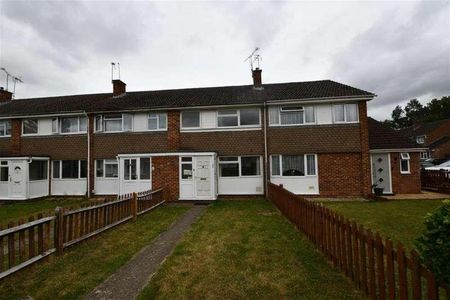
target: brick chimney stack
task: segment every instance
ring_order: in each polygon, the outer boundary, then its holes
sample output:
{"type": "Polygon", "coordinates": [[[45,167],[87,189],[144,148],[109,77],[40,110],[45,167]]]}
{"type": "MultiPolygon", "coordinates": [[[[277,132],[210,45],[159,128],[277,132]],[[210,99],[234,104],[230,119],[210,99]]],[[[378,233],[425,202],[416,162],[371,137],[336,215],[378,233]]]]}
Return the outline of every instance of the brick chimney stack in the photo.
{"type": "Polygon", "coordinates": [[[2,87],[0,87],[0,103],[5,102],[11,101],[12,100],[12,96],[14,94],[6,90],[2,87]]]}
{"type": "Polygon", "coordinates": [[[254,88],[262,88],[262,78],[261,73],[262,75],[262,70],[260,68],[256,68],[252,70],[252,75],[254,88]]]}
{"type": "Polygon", "coordinates": [[[126,93],[126,84],[122,81],[119,79],[114,79],[113,81],[112,79],[113,89],[113,96],[115,97],[120,96],[126,93]]]}

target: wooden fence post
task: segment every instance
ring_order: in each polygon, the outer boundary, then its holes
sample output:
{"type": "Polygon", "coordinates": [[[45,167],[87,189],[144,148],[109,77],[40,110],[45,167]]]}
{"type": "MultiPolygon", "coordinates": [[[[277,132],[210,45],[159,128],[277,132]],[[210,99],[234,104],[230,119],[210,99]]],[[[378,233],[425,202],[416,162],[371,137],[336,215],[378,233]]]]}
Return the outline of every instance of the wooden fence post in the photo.
{"type": "Polygon", "coordinates": [[[64,235],[63,218],[64,220],[63,210],[60,206],[55,209],[55,213],[54,234],[54,240],[56,252],[57,255],[62,255],[64,250],[64,235]]]}
{"type": "Polygon", "coordinates": [[[137,212],[138,208],[137,201],[137,195],[134,191],[133,193],[132,196],[131,208],[132,208],[133,221],[134,223],[137,219],[137,212]]]}

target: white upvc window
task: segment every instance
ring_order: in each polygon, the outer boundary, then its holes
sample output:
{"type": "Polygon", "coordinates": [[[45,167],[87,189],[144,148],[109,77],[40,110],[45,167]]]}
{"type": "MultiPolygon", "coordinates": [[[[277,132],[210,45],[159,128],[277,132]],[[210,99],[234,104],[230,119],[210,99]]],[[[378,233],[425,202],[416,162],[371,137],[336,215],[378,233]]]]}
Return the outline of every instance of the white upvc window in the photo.
{"type": "Polygon", "coordinates": [[[304,155],[271,155],[271,175],[274,177],[280,177],[288,176],[286,177],[303,176],[317,176],[316,154],[306,154],[304,155]]]}
{"type": "Polygon", "coordinates": [[[181,127],[184,128],[192,129],[196,128],[200,128],[200,112],[198,111],[183,111],[181,114],[181,127]]]}
{"type": "Polygon", "coordinates": [[[9,180],[9,170],[8,161],[0,161],[0,182],[8,182],[9,180]]]}
{"type": "Polygon", "coordinates": [[[0,120],[0,137],[6,137],[11,136],[11,120],[0,120]]]}
{"type": "Polygon", "coordinates": [[[409,153],[400,153],[400,173],[403,174],[410,174],[410,157],[409,153]]]}
{"type": "Polygon", "coordinates": [[[359,119],[358,112],[358,104],[354,103],[348,103],[344,104],[334,104],[333,107],[333,119],[334,123],[357,123],[359,119]]]}
{"type": "Polygon", "coordinates": [[[82,179],[87,178],[87,160],[54,160],[52,168],[53,179],[82,179]]]}
{"type": "Polygon", "coordinates": [[[71,116],[69,117],[63,117],[57,118],[53,118],[52,121],[52,131],[54,134],[55,124],[59,124],[59,132],[63,134],[82,133],[88,132],[87,131],[87,121],[86,117],[82,116],[71,116]]]}
{"type": "Polygon", "coordinates": [[[247,108],[243,109],[235,109],[217,110],[217,127],[245,127],[256,126],[260,125],[260,108],[247,108]]]}
{"type": "Polygon", "coordinates": [[[431,158],[431,156],[429,152],[427,151],[422,151],[424,152],[420,152],[420,159],[422,159],[422,160],[431,158]]]}
{"type": "Polygon", "coordinates": [[[280,106],[282,107],[275,106],[269,108],[269,124],[273,126],[283,126],[302,125],[315,124],[315,110],[314,106],[294,106],[290,105],[288,106],[280,106]]]}
{"type": "Polygon", "coordinates": [[[39,124],[38,119],[34,119],[34,118],[32,119],[24,119],[22,122],[22,134],[25,135],[33,135],[38,134],[39,130],[39,124]]]}
{"type": "Polygon", "coordinates": [[[180,169],[181,175],[181,179],[184,181],[192,181],[193,179],[193,161],[192,157],[181,157],[181,171],[180,169]]]}
{"type": "Polygon", "coordinates": [[[58,134],[59,132],[59,118],[57,117],[53,117],[52,120],[52,134],[58,134]]]}
{"type": "Polygon", "coordinates": [[[227,156],[223,157],[219,157],[219,177],[257,177],[261,176],[261,160],[260,156],[227,156]]]}
{"type": "Polygon", "coordinates": [[[419,144],[424,144],[425,142],[425,140],[426,136],[424,135],[420,136],[417,136],[416,138],[416,142],[419,144]]]}
{"type": "Polygon", "coordinates": [[[133,114],[123,113],[123,114],[119,114],[99,115],[95,117],[95,132],[116,132],[133,131],[133,114]]]}
{"type": "Polygon", "coordinates": [[[96,161],[96,177],[99,178],[118,178],[118,160],[100,159],[96,161]]]}
{"type": "Polygon", "coordinates": [[[167,113],[150,113],[148,116],[148,125],[147,129],[150,131],[165,130],[167,129],[167,113]]]}
{"type": "Polygon", "coordinates": [[[33,161],[29,163],[29,180],[32,181],[47,180],[48,178],[48,161],[46,160],[33,160],[33,161]]]}

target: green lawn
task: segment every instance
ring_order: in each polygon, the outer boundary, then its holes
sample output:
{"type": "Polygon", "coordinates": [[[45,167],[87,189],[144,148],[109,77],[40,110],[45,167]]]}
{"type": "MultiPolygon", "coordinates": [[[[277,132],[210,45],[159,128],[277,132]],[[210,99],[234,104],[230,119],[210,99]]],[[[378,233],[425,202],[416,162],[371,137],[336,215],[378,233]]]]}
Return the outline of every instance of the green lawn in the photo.
{"type": "Polygon", "coordinates": [[[21,218],[28,219],[28,217],[32,215],[36,217],[37,213],[53,213],[57,206],[64,207],[78,207],[83,204],[91,201],[83,197],[73,197],[75,198],[63,197],[59,198],[55,197],[50,197],[42,199],[17,202],[0,205],[0,225],[4,226],[11,221],[16,221],[21,218]]]}
{"type": "Polygon", "coordinates": [[[137,223],[129,222],[118,226],[92,239],[74,246],[61,257],[52,256],[45,262],[39,263],[25,270],[20,271],[0,282],[0,299],[22,299],[29,296],[33,299],[80,299],[128,261],[134,254],[147,245],[159,234],[164,231],[180,216],[187,211],[188,207],[164,206],[137,218],[137,223]]]}
{"type": "Polygon", "coordinates": [[[325,205],[342,214],[373,230],[379,231],[382,236],[390,238],[394,241],[401,241],[408,249],[412,249],[414,245],[414,241],[421,233],[424,228],[424,217],[442,204],[442,200],[402,200],[400,201],[366,202],[324,202],[325,205]]]}
{"type": "Polygon", "coordinates": [[[206,298],[211,299],[264,298],[341,299],[363,298],[362,296],[344,276],[333,270],[318,250],[281,215],[270,202],[263,200],[249,200],[245,201],[218,201],[208,207],[204,215],[194,225],[141,294],[140,299],[175,299],[206,298]]]}

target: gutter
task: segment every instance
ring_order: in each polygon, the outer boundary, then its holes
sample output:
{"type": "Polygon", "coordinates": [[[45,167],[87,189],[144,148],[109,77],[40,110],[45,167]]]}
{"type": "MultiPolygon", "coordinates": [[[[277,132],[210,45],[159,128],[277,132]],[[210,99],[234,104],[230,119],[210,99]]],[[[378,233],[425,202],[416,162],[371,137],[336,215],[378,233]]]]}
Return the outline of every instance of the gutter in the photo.
{"type": "Polygon", "coordinates": [[[263,107],[264,116],[263,120],[264,124],[263,128],[264,140],[264,167],[265,165],[264,172],[265,176],[264,180],[265,188],[265,194],[267,198],[268,188],[268,184],[270,168],[268,166],[268,154],[267,135],[267,109],[266,102],[264,102],[264,109],[263,107]]]}

